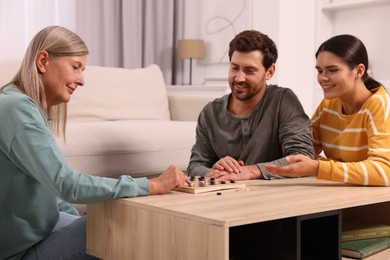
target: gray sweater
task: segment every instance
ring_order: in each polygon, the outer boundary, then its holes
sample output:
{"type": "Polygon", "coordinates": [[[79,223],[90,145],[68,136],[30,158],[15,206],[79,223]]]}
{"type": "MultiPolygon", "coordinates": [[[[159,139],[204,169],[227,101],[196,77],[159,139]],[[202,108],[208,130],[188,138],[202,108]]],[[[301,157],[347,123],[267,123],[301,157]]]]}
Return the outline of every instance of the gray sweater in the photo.
{"type": "Polygon", "coordinates": [[[245,165],[257,164],[265,179],[282,178],[267,171],[263,168],[264,163],[271,163],[281,165],[287,164],[284,156],[295,154],[302,154],[314,158],[311,123],[296,95],[290,89],[279,87],[275,85],[268,85],[263,98],[251,113],[245,116],[238,116],[228,111],[227,107],[230,94],[214,100],[204,107],[199,116],[196,132],[196,142],[193,147],[190,162],[187,171],[189,176],[199,175],[204,176],[209,172],[214,164],[221,158],[228,156],[244,161],[245,165]]]}

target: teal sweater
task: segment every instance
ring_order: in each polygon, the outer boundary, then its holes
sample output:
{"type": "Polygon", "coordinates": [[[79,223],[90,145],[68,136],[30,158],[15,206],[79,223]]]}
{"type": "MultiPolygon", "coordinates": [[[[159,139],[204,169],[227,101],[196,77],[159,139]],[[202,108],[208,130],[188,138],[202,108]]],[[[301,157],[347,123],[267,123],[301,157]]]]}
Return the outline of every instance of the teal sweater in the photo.
{"type": "Polygon", "coordinates": [[[49,235],[59,218],[59,211],[68,206],[63,201],[70,203],[88,203],[124,197],[135,197],[149,194],[149,184],[146,178],[133,178],[124,175],[117,179],[98,177],[80,173],[68,166],[52,135],[48,122],[34,101],[11,84],[4,88],[0,94],[0,260],[9,258],[16,259],[20,258],[26,250],[49,235]]]}

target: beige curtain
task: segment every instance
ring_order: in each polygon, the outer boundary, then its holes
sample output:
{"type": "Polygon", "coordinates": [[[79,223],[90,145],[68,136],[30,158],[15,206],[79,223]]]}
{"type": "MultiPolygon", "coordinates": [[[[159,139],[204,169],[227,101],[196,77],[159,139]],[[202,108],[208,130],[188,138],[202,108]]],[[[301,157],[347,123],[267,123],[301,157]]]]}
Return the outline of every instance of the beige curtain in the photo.
{"type": "Polygon", "coordinates": [[[145,67],[151,64],[155,64],[159,65],[163,73],[166,84],[177,84],[177,72],[182,71],[181,64],[178,59],[176,53],[177,40],[182,37],[183,25],[183,13],[184,7],[183,0],[113,0],[109,1],[101,0],[76,0],[76,31],[85,41],[90,50],[88,64],[93,65],[132,68],[138,68],[145,67]]]}

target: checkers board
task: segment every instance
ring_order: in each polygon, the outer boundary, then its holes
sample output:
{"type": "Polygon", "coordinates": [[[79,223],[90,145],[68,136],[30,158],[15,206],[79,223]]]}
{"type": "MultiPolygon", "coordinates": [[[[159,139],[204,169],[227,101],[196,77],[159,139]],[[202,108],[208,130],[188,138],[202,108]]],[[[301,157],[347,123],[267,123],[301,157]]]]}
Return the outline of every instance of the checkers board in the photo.
{"type": "Polygon", "coordinates": [[[238,183],[234,181],[222,180],[211,178],[204,177],[200,176],[194,176],[196,177],[191,176],[190,179],[192,183],[191,185],[186,184],[179,188],[174,190],[178,191],[196,194],[196,193],[200,193],[216,191],[231,189],[242,189],[246,188],[246,184],[244,183],[238,183]]]}

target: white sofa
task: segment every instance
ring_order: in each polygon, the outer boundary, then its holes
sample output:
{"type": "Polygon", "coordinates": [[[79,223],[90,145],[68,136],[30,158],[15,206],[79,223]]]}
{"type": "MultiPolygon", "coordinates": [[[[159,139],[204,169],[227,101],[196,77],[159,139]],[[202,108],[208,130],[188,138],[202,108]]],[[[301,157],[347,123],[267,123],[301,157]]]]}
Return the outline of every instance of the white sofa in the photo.
{"type": "MultiPolygon", "coordinates": [[[[180,91],[181,87],[186,88],[186,86],[173,86],[170,94],[165,85],[161,71],[157,65],[152,65],[146,68],[138,69],[108,68],[88,65],[84,73],[86,85],[76,90],[68,104],[68,118],[65,143],[61,138],[57,140],[60,148],[63,152],[71,166],[81,172],[99,176],[116,177],[123,174],[128,174],[134,177],[153,176],[162,172],[170,164],[175,164],[185,171],[189,161],[191,148],[195,141],[195,134],[196,120],[200,111],[207,102],[222,95],[224,91],[198,91],[202,87],[192,87],[192,92],[180,91]]],[[[11,80],[19,67],[20,61],[0,61],[0,86],[11,80]]]]}

